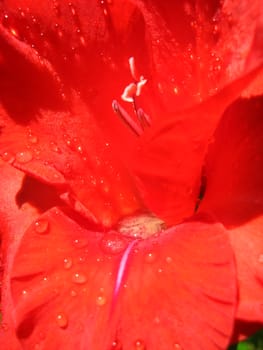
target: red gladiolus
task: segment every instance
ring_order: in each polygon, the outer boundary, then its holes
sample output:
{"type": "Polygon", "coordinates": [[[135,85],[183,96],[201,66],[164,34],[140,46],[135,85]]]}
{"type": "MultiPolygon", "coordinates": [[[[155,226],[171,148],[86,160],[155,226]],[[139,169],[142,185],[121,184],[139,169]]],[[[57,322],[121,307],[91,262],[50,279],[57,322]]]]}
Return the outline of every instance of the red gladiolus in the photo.
{"type": "Polygon", "coordinates": [[[156,0],[119,0],[29,1],[5,0],[0,2],[0,93],[1,241],[1,299],[2,317],[0,340],[3,350],[35,349],[124,350],[227,349],[231,340],[240,338],[259,328],[263,321],[263,183],[261,174],[263,157],[262,118],[262,30],[263,22],[261,1],[213,1],[163,2],[156,0]]]}

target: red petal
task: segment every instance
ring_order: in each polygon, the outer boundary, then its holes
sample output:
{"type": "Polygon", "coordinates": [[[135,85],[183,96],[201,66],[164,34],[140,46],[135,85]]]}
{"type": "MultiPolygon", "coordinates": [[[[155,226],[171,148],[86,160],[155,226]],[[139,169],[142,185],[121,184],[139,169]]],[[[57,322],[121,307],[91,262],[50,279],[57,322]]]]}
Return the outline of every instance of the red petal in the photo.
{"type": "MultiPolygon", "coordinates": [[[[157,142],[151,142],[151,136],[159,132],[163,125],[158,125],[150,134],[150,139],[143,140],[143,144],[150,142],[141,148],[133,166],[130,157],[136,143],[127,130],[118,124],[111,110],[111,100],[120,94],[130,78],[127,61],[130,55],[136,56],[140,70],[150,82],[145,98],[156,122],[163,116],[167,119],[167,110],[175,111],[193,103],[193,99],[199,101],[200,94],[204,97],[209,95],[209,85],[214,92],[231,80],[245,73],[244,56],[239,65],[244,67],[230,77],[223,76],[220,85],[218,74],[214,72],[215,61],[207,63],[207,56],[212,46],[221,54],[221,45],[227,35],[227,50],[222,54],[227,66],[237,61],[231,51],[234,47],[236,52],[239,45],[231,45],[231,37],[226,14],[231,4],[225,3],[222,12],[217,6],[206,9],[203,3],[195,8],[186,8],[184,4],[175,3],[167,6],[157,2],[150,2],[148,7],[138,1],[131,1],[122,18],[123,1],[119,1],[103,8],[94,0],[88,8],[82,1],[52,3],[52,11],[45,11],[50,2],[40,5],[26,1],[21,10],[10,0],[3,5],[3,25],[1,29],[4,69],[8,83],[3,86],[4,106],[8,114],[16,118],[17,122],[28,124],[31,129],[26,134],[34,132],[42,140],[39,147],[29,146],[34,152],[35,159],[25,164],[15,165],[59,187],[66,183],[70,185],[68,202],[73,202],[77,210],[106,226],[112,225],[121,217],[138,210],[142,207],[139,199],[134,197],[133,185],[123,169],[116,164],[96,128],[93,114],[112,139],[113,148],[118,150],[120,158],[127,163],[142,180],[142,193],[151,209],[170,223],[176,222],[193,212],[198,191],[200,170],[210,133],[203,132],[190,139],[179,140],[195,114],[203,113],[202,108],[190,117],[188,113],[173,116],[176,125],[179,118],[188,120],[163,138],[158,137],[157,142]],[[197,48],[194,54],[201,58],[202,66],[214,71],[201,89],[199,81],[205,81],[204,76],[208,76],[206,68],[202,68],[197,80],[196,72],[199,59],[189,57],[189,45],[196,41],[197,48]],[[71,88],[78,90],[88,107],[77,97],[70,111],[60,99],[62,91],[70,99],[71,88]],[[214,36],[209,29],[215,26],[215,14],[220,17],[223,33],[217,48],[214,36]],[[181,84],[183,91],[178,100],[174,93],[175,80],[181,84]],[[26,122],[40,116],[45,125],[26,122]],[[22,94],[19,88],[25,80],[28,88],[22,94]],[[90,163],[83,161],[83,154],[76,155],[78,151],[87,155],[90,163]],[[171,159],[170,165],[164,164],[164,154],[171,159]],[[59,149],[68,156],[62,157],[54,153],[59,149]],[[205,42],[209,43],[205,52],[199,52],[205,42]],[[114,44],[116,37],[112,34],[117,34],[120,50],[114,44]],[[80,31],[86,41],[84,48],[80,36],[80,31]],[[182,38],[182,28],[186,29],[187,36],[182,38]],[[152,182],[152,178],[157,178],[161,185],[152,182]],[[142,169],[137,169],[142,163],[147,165],[142,169]],[[71,145],[74,150],[69,150],[65,144],[71,145]],[[30,70],[28,62],[35,64],[30,70]],[[98,74],[103,75],[104,79],[98,79],[98,74]],[[23,79],[17,79],[25,71],[23,79]],[[174,22],[173,11],[178,20],[174,22]],[[66,135],[65,140],[61,137],[62,132],[66,135]],[[197,26],[190,24],[197,20],[197,26]],[[92,131],[85,125],[92,125],[92,131]],[[162,198],[165,191],[168,198],[162,198]],[[97,159],[102,163],[98,168],[97,159]],[[182,161],[186,164],[178,165],[182,161]],[[120,181],[116,175],[120,174],[120,181]]],[[[252,7],[245,3],[237,12],[244,11],[244,16],[237,16],[236,24],[231,30],[244,28],[243,21],[250,27],[249,33],[243,30],[245,47],[245,58],[250,55],[248,69],[258,66],[262,61],[257,26],[261,16],[258,10],[259,1],[255,1],[252,7]]],[[[18,158],[23,161],[29,157],[27,136],[17,133],[22,142],[18,145],[7,147],[8,151],[18,153],[18,158]]],[[[14,128],[11,123],[7,139],[1,138],[6,146],[14,136],[14,128]]],[[[209,109],[204,112],[213,114],[219,102],[223,110],[227,103],[215,99],[213,111],[209,109]]],[[[216,110],[215,119],[211,117],[213,131],[220,115],[216,110]]],[[[218,60],[217,52],[211,60],[218,60]]],[[[240,93],[240,85],[235,92],[240,93]]],[[[205,122],[199,118],[199,124],[205,122]]]]}
{"type": "Polygon", "coordinates": [[[142,136],[140,146],[136,150],[134,157],[129,163],[135,174],[140,181],[138,186],[140,187],[146,204],[150,209],[170,225],[178,222],[194,213],[195,208],[200,189],[200,180],[204,159],[208,147],[218,123],[226,107],[237,97],[247,84],[255,78],[260,70],[259,69],[246,76],[232,84],[210,99],[194,108],[183,113],[179,113],[171,116],[165,115],[162,121],[152,126],[150,130],[142,136]]]}
{"type": "Polygon", "coordinates": [[[236,294],[235,271],[232,253],[226,234],[220,224],[196,218],[196,221],[185,223],[172,228],[162,233],[159,237],[143,241],[138,243],[131,257],[127,280],[124,286],[121,307],[121,319],[117,333],[117,337],[123,345],[124,349],[136,349],[136,341],[142,344],[139,349],[157,350],[184,349],[194,350],[199,349],[226,349],[232,329],[235,307],[236,294]]]}
{"type": "MultiPolygon", "coordinates": [[[[56,24],[57,15],[57,8],[53,12],[45,11],[45,5],[39,8],[31,3],[28,8],[17,10],[17,4],[13,10],[11,1],[8,6],[5,2],[6,13],[3,19],[5,27],[0,27],[3,77],[0,87],[2,99],[1,127],[4,126],[1,138],[1,154],[6,158],[14,160],[14,165],[27,172],[47,182],[63,188],[60,192],[70,193],[69,202],[73,202],[76,209],[80,210],[95,221],[106,226],[112,225],[121,217],[140,209],[141,204],[135,193],[133,184],[125,169],[113,158],[111,146],[104,139],[97,127],[97,123],[92,116],[92,98],[88,98],[89,107],[71,88],[76,88],[75,83],[67,80],[67,76],[61,62],[62,56],[61,47],[48,36],[49,31],[56,30],[52,26],[56,24]],[[34,48],[42,43],[38,25],[42,28],[47,37],[45,42],[48,48],[47,59],[37,53],[34,48]],[[41,18],[41,12],[50,14],[52,24],[43,22],[49,17],[41,18]],[[27,41],[36,40],[35,46],[31,47],[27,41]],[[14,33],[14,29],[20,32],[19,39],[14,33]],[[30,38],[20,31],[26,31],[30,38]]],[[[60,19],[65,22],[62,28],[67,32],[72,32],[72,18],[74,11],[79,11],[79,6],[63,4],[64,12],[68,14],[60,19]]],[[[102,54],[98,48],[94,57],[94,62],[89,62],[87,74],[95,68],[109,69],[103,60],[97,61],[96,56],[102,54]]],[[[103,12],[99,4],[94,2],[94,10],[97,15],[104,20],[103,12]]],[[[86,8],[90,16],[91,7],[86,6],[82,13],[85,19],[86,8]]],[[[91,86],[93,77],[85,82],[85,86],[91,86]]],[[[94,36],[89,45],[88,52],[94,43],[94,36]]],[[[108,113],[113,114],[110,103],[108,107],[108,113]]],[[[66,39],[67,49],[71,40],[66,39]]],[[[87,60],[83,58],[84,64],[87,68],[87,60]]],[[[69,63],[71,76],[73,66],[69,63]]],[[[106,40],[102,35],[102,44],[106,40]]],[[[76,39],[75,35],[72,42],[76,39]]]]}
{"type": "Polygon", "coordinates": [[[216,214],[218,218],[229,230],[230,239],[235,252],[237,263],[239,286],[239,296],[238,319],[263,323],[262,297],[263,285],[263,237],[262,233],[263,227],[263,186],[262,175],[263,153],[263,139],[262,134],[263,122],[262,115],[263,101],[261,97],[248,100],[241,100],[229,108],[215,135],[215,142],[208,155],[207,168],[207,189],[201,209],[209,210],[216,214]]]}
{"type": "MultiPolygon", "coordinates": [[[[65,106],[58,107],[53,105],[47,109],[41,109],[41,105],[31,105],[37,109],[30,114],[31,120],[23,121],[27,126],[20,125],[19,113],[15,111],[15,122],[10,118],[13,117],[12,110],[6,105],[7,112],[2,110],[1,121],[3,126],[0,142],[0,152],[2,157],[18,168],[39,179],[55,186],[59,189],[60,193],[68,196],[68,201],[78,210],[82,208],[82,213],[96,222],[108,227],[116,222],[119,218],[137,211],[142,206],[130,177],[124,167],[116,161],[110,145],[103,139],[89,110],[80,99],[76,98],[75,102],[72,101],[71,109],[65,106]]],[[[17,95],[9,91],[9,100],[15,104],[21,101],[20,107],[22,111],[27,105],[25,101],[16,100],[17,95]]],[[[32,86],[28,86],[31,91],[32,86]]],[[[38,83],[41,83],[41,78],[38,83]]]]}
{"type": "MultiPolygon", "coordinates": [[[[12,266],[9,271],[14,314],[16,322],[16,334],[24,348],[31,349],[37,344],[43,349],[84,349],[88,348],[105,350],[108,341],[116,339],[126,349],[144,344],[148,350],[183,348],[194,350],[199,346],[208,350],[225,349],[230,337],[233,323],[236,295],[234,262],[226,234],[221,226],[213,223],[206,218],[183,224],[162,233],[159,237],[132,243],[115,233],[101,234],[85,230],[58,210],[54,208],[36,221],[24,235],[12,266]]],[[[12,310],[4,303],[5,308],[3,313],[4,317],[12,310]]]]}
{"type": "Polygon", "coordinates": [[[18,205],[16,198],[17,193],[21,190],[25,176],[23,173],[0,160],[0,173],[1,195],[0,218],[1,229],[0,231],[1,237],[0,241],[1,247],[1,268],[0,273],[1,285],[1,312],[6,308],[8,308],[10,312],[6,315],[5,320],[1,322],[0,328],[2,331],[2,335],[0,331],[0,343],[7,348],[14,350],[20,349],[19,345],[16,339],[12,328],[13,320],[13,315],[12,311],[13,307],[12,301],[10,297],[10,289],[8,285],[5,289],[2,287],[8,279],[6,272],[9,269],[13,262],[14,254],[19,244],[22,232],[28,227],[32,221],[38,214],[35,207],[27,203],[20,207],[18,205]],[[8,339],[6,343],[1,338],[8,339]],[[12,326],[7,328],[7,324],[12,326]]]}
{"type": "Polygon", "coordinates": [[[3,287],[8,289],[10,282],[12,300],[15,306],[11,310],[3,299],[3,315],[4,323],[10,312],[14,314],[16,334],[24,348],[32,349],[38,345],[43,349],[55,349],[63,347],[63,349],[105,349],[107,343],[113,336],[116,325],[110,323],[113,287],[121,251],[125,249],[128,241],[119,237],[116,242],[111,236],[111,243],[108,247],[102,233],[90,232],[84,229],[58,210],[54,209],[41,216],[24,234],[13,264],[8,271],[9,279],[3,287]],[[113,255],[104,253],[103,246],[111,251],[113,255]]]}

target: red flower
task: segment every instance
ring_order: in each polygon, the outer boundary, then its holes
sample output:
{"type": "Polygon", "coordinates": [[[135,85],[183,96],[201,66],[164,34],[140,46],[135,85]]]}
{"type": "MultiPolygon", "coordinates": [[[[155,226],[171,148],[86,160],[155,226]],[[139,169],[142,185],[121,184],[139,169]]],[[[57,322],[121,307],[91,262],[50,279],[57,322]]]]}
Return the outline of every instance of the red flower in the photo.
{"type": "MultiPolygon", "coordinates": [[[[1,2],[2,23],[0,27],[1,106],[0,113],[1,194],[2,204],[0,211],[3,259],[2,306],[3,316],[1,338],[4,349],[121,349],[125,350],[184,349],[226,349],[232,335],[235,317],[253,328],[263,321],[262,300],[262,180],[260,174],[262,159],[262,99],[256,97],[230,105],[258,75],[262,66],[262,21],[260,1],[249,4],[245,1],[170,3],[134,0],[94,1],[24,1],[20,3],[10,0],[1,2]]],[[[261,92],[251,85],[247,95],[261,92]]],[[[243,323],[237,329],[239,336],[243,331],[243,323]]],[[[263,87],[259,78],[256,88],[263,87]]]]}

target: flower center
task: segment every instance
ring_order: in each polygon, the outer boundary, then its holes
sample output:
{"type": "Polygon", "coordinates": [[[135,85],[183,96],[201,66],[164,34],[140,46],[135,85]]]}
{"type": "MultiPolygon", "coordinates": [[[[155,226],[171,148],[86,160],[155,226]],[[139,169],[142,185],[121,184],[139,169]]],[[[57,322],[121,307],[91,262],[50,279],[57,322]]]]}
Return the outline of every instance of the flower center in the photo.
{"type": "Polygon", "coordinates": [[[117,228],[120,233],[124,235],[133,237],[134,238],[138,238],[145,239],[152,236],[157,234],[162,231],[166,229],[165,222],[151,214],[139,214],[141,215],[126,217],[120,221],[117,228]]]}
{"type": "Polygon", "coordinates": [[[138,74],[135,66],[134,57],[129,57],[129,66],[132,78],[133,78],[133,82],[131,83],[125,88],[121,97],[123,101],[133,104],[133,109],[136,119],[132,116],[115,100],[112,103],[112,107],[114,111],[137,136],[141,136],[146,126],[151,126],[151,119],[148,114],[145,113],[142,108],[138,107],[137,99],[141,94],[143,88],[147,81],[144,77],[138,74]]]}

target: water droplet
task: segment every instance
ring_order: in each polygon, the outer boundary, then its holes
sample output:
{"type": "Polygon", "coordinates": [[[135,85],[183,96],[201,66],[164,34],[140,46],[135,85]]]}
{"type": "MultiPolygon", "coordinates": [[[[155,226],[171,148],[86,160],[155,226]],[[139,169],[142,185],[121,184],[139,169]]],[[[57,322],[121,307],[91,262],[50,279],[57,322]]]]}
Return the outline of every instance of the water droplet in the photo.
{"type": "Polygon", "coordinates": [[[86,41],[83,35],[81,35],[79,39],[81,44],[84,46],[86,45],[86,41]]]}
{"type": "Polygon", "coordinates": [[[143,341],[139,339],[135,341],[134,344],[134,349],[137,350],[145,350],[146,348],[146,347],[143,341]]]}
{"type": "Polygon", "coordinates": [[[263,263],[263,254],[260,254],[258,258],[258,262],[261,263],[263,263]]]}
{"type": "Polygon", "coordinates": [[[73,243],[76,247],[81,248],[85,246],[86,246],[86,241],[81,239],[75,239],[73,242],[73,243]]]}
{"type": "Polygon", "coordinates": [[[32,160],[33,157],[31,151],[21,151],[23,152],[18,152],[15,157],[18,162],[21,163],[26,163],[32,160]]]}
{"type": "Polygon", "coordinates": [[[173,260],[172,259],[170,256],[167,256],[166,259],[165,259],[168,264],[172,263],[173,260]]]}
{"type": "Polygon", "coordinates": [[[83,149],[81,145],[76,145],[76,149],[79,154],[83,154],[83,149]]]}
{"type": "Polygon", "coordinates": [[[52,151],[58,153],[62,153],[61,149],[58,147],[58,145],[53,142],[50,142],[50,147],[52,151]]]}
{"type": "Polygon", "coordinates": [[[14,28],[13,27],[9,29],[10,32],[14,37],[19,38],[19,36],[18,31],[14,28]]]}
{"type": "Polygon", "coordinates": [[[118,254],[124,251],[127,246],[127,240],[119,234],[112,231],[113,232],[109,232],[104,235],[101,241],[101,247],[103,251],[107,254],[118,254]]]}
{"type": "Polygon", "coordinates": [[[173,89],[174,93],[174,94],[178,95],[179,91],[179,88],[175,86],[173,89]]]}
{"type": "Polygon", "coordinates": [[[121,344],[118,340],[114,340],[112,343],[111,350],[121,350],[122,347],[121,344]]]}
{"type": "Polygon", "coordinates": [[[63,262],[64,264],[64,268],[66,269],[70,269],[72,267],[73,263],[71,258],[65,258],[63,262]]]}
{"type": "Polygon", "coordinates": [[[35,231],[40,234],[44,234],[48,233],[49,229],[49,222],[46,220],[45,220],[39,219],[41,220],[37,220],[34,225],[35,225],[35,231]]]}
{"type": "Polygon", "coordinates": [[[76,9],[74,5],[70,2],[69,1],[68,5],[70,8],[71,12],[73,16],[76,16],[76,9]]]}
{"type": "Polygon", "coordinates": [[[28,293],[28,291],[26,290],[22,290],[21,294],[24,296],[26,296],[28,293]]]}
{"type": "Polygon", "coordinates": [[[174,345],[174,349],[178,350],[182,350],[182,348],[180,344],[179,343],[175,343],[174,345]]]}
{"type": "Polygon", "coordinates": [[[106,303],[106,297],[102,295],[99,295],[96,299],[96,304],[99,306],[104,306],[106,303]]]}
{"type": "Polygon", "coordinates": [[[28,135],[28,140],[31,144],[35,144],[38,143],[38,137],[37,136],[30,133],[28,135]]]}
{"type": "Polygon", "coordinates": [[[87,277],[83,274],[79,273],[75,273],[72,278],[72,281],[77,284],[83,284],[87,282],[87,277]]]}
{"type": "Polygon", "coordinates": [[[57,0],[53,0],[53,8],[57,17],[60,17],[61,15],[61,9],[58,1],[57,0]]]}
{"type": "Polygon", "coordinates": [[[66,328],[68,325],[68,319],[64,313],[59,313],[56,317],[56,321],[59,327],[62,328],[66,328]]]}
{"type": "Polygon", "coordinates": [[[12,153],[8,152],[4,152],[2,156],[3,161],[5,161],[9,163],[12,163],[15,159],[14,155],[12,153]]]}
{"type": "Polygon", "coordinates": [[[72,297],[76,297],[77,296],[77,292],[75,290],[71,290],[70,293],[70,294],[72,297]]]}
{"type": "Polygon", "coordinates": [[[151,263],[155,261],[156,259],[156,254],[152,253],[154,252],[150,252],[145,255],[145,260],[147,263],[151,263]]]}
{"type": "Polygon", "coordinates": [[[18,10],[20,14],[21,17],[25,17],[25,12],[21,9],[23,8],[18,8],[18,10]]]}

